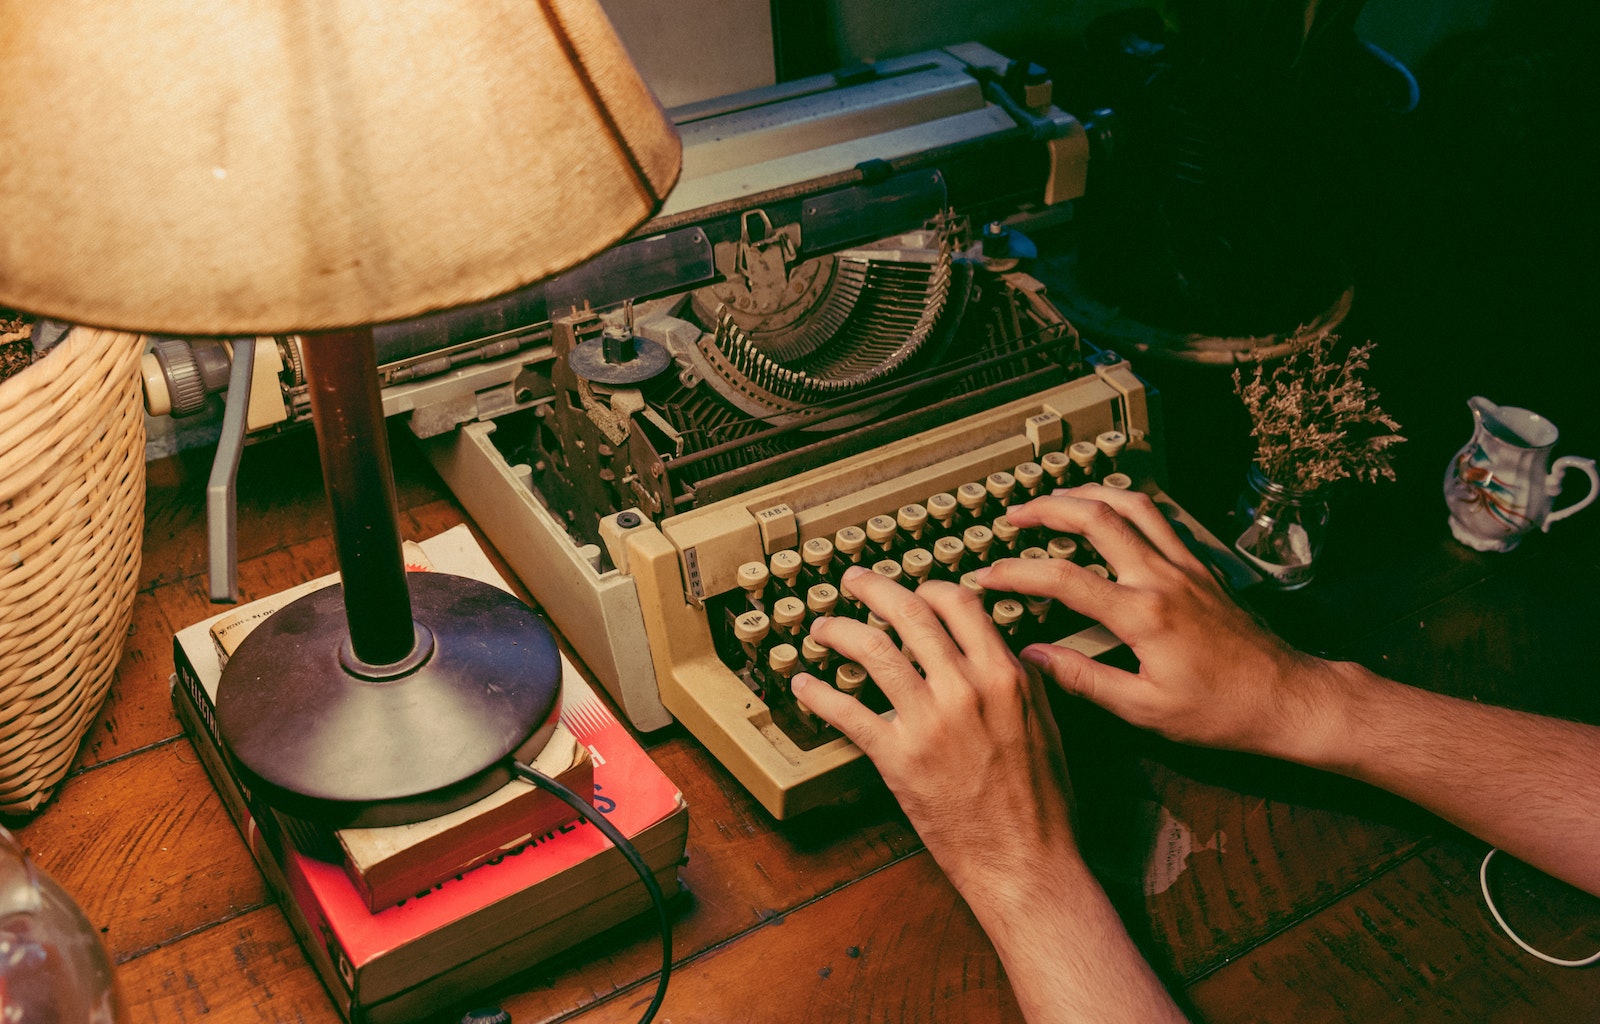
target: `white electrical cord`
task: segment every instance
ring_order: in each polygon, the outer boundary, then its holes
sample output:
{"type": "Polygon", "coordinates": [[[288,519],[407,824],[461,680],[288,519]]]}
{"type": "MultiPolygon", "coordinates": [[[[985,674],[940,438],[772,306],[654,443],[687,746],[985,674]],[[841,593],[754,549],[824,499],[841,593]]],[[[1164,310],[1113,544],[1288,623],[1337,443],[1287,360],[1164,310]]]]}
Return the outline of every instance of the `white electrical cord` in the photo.
{"type": "Polygon", "coordinates": [[[1507,923],[1498,910],[1490,893],[1488,878],[1488,866],[1491,858],[1498,850],[1492,846],[1483,860],[1480,870],[1480,884],[1485,904],[1496,922],[1505,934],[1518,946],[1531,955],[1545,962],[1562,967],[1584,967],[1600,962],[1600,951],[1584,959],[1571,960],[1556,958],[1534,948],[1515,933],[1507,923]]]}

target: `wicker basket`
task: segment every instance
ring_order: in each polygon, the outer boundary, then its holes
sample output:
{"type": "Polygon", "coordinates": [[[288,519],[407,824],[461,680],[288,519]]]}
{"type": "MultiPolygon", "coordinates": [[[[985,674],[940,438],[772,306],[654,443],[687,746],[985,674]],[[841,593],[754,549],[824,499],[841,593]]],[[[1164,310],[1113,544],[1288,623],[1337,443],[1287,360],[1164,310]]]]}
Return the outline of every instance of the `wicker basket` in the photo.
{"type": "Polygon", "coordinates": [[[144,431],[137,370],[143,339],[136,335],[77,328],[39,361],[0,384],[0,814],[26,814],[46,801],[68,770],[79,745],[107,693],[126,638],[138,576],[144,512],[144,431]]]}

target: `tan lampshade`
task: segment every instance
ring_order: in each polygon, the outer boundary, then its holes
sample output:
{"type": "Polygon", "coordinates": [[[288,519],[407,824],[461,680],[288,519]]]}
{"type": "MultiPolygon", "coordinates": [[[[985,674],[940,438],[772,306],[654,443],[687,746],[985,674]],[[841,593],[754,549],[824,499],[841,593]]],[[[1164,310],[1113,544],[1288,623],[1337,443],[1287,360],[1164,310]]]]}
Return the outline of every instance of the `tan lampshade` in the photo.
{"type": "Polygon", "coordinates": [[[97,0],[5,0],[0,12],[0,304],[71,322],[153,333],[220,335],[289,333],[383,322],[492,297],[566,269],[620,238],[651,215],[677,179],[681,154],[676,134],[593,0],[97,0]]]}

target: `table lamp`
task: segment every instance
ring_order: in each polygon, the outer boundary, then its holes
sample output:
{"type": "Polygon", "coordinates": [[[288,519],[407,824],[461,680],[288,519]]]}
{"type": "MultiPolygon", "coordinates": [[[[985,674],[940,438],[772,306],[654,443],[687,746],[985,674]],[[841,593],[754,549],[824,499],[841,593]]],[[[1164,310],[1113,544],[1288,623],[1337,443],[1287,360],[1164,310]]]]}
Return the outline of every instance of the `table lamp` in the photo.
{"type": "Polygon", "coordinates": [[[678,138],[593,0],[152,0],[108,6],[95,0],[7,0],[0,7],[0,153],[0,304],[48,318],[139,333],[219,337],[300,334],[343,583],[285,606],[255,629],[229,660],[217,695],[220,734],[246,785],[287,813],[336,827],[401,824],[467,805],[510,779],[509,756],[551,715],[560,691],[560,660],[547,628],[520,602],[494,587],[442,574],[405,574],[370,325],[491,298],[562,271],[606,247],[654,214],[679,173],[678,138]]]}

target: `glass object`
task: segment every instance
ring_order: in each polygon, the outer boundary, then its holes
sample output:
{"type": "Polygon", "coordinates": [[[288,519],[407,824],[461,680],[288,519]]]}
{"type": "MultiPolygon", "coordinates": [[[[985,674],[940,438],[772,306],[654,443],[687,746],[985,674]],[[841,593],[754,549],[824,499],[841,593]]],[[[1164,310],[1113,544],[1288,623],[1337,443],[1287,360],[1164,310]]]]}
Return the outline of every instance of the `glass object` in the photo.
{"type": "Polygon", "coordinates": [[[115,1024],[125,1018],[110,961],[94,927],[69,895],[57,883],[33,865],[9,831],[0,826],[0,1024],[115,1024]]]}
{"type": "Polygon", "coordinates": [[[1299,589],[1312,581],[1325,538],[1329,515],[1328,504],[1317,490],[1305,491],[1269,480],[1258,464],[1252,464],[1236,510],[1237,520],[1245,526],[1233,545],[1243,558],[1264,577],[1269,584],[1284,590],[1299,589]]]}

